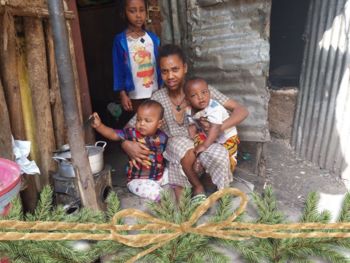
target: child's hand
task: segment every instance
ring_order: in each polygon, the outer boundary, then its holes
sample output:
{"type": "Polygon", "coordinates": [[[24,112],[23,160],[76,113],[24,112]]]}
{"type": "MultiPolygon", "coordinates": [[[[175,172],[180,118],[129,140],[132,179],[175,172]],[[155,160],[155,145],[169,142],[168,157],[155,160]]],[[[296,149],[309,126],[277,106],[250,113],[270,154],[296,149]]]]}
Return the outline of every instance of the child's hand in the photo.
{"type": "Polygon", "coordinates": [[[133,109],[132,104],[130,99],[125,91],[121,92],[120,93],[121,103],[124,110],[127,111],[133,111],[133,109]]]}
{"type": "Polygon", "coordinates": [[[197,132],[197,130],[196,126],[191,124],[190,126],[189,124],[188,131],[189,135],[191,139],[195,139],[194,138],[197,132]]]}
{"type": "Polygon", "coordinates": [[[95,111],[90,117],[90,118],[94,118],[93,119],[91,122],[91,126],[96,129],[97,128],[102,124],[101,120],[99,116],[95,111]]]}
{"type": "Polygon", "coordinates": [[[204,131],[204,132],[208,133],[208,131],[209,131],[211,127],[211,123],[208,121],[207,117],[200,117],[199,121],[200,125],[200,126],[204,131]]]}
{"type": "Polygon", "coordinates": [[[207,148],[204,144],[201,144],[199,145],[194,148],[194,152],[197,157],[200,153],[201,153],[205,151],[207,148]]]}

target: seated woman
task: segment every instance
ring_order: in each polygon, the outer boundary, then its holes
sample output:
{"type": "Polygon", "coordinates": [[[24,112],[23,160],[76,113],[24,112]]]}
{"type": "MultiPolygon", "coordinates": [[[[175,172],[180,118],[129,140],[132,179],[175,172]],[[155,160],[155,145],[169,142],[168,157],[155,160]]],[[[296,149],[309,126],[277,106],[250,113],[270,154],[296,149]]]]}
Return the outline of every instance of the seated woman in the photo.
{"type": "MultiPolygon", "coordinates": [[[[192,166],[196,158],[194,150],[194,141],[189,137],[188,130],[188,121],[186,121],[185,114],[188,103],[185,99],[185,95],[183,88],[187,71],[187,65],[184,53],[181,48],[175,45],[169,44],[161,47],[159,51],[159,58],[161,74],[164,83],[164,87],[153,94],[151,99],[155,100],[162,104],[165,110],[162,129],[169,137],[164,156],[168,161],[169,179],[169,184],[174,186],[177,199],[184,187],[193,187],[193,196],[202,196],[204,193],[204,188],[192,166]]],[[[230,159],[227,151],[220,143],[214,143],[199,155],[199,160],[205,170],[210,176],[213,183],[220,189],[227,187],[232,180],[232,174],[230,168],[230,159]]],[[[241,105],[235,101],[229,98],[214,88],[209,86],[211,98],[216,100],[228,110],[231,112],[230,117],[223,122],[220,129],[223,131],[240,123],[247,117],[248,111],[241,105]]],[[[130,158],[140,163],[147,161],[149,154],[149,150],[146,146],[136,142],[124,141],[122,145],[123,150],[128,154],[130,158]]],[[[135,117],[127,124],[134,127],[135,123],[135,117]]]]}

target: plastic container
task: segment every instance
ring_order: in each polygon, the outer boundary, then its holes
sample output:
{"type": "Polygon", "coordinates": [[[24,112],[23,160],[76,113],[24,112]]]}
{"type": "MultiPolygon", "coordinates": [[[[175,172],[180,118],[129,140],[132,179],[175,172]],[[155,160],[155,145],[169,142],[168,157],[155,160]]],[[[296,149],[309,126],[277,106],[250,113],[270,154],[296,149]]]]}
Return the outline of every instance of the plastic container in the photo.
{"type": "Polygon", "coordinates": [[[120,104],[117,104],[113,102],[112,102],[108,104],[107,107],[108,110],[115,119],[118,120],[122,113],[122,108],[120,104]]]}
{"type": "Polygon", "coordinates": [[[16,196],[20,190],[20,186],[21,182],[20,178],[20,167],[14,162],[6,159],[0,158],[0,216],[6,215],[9,211],[9,204],[16,196]]]}

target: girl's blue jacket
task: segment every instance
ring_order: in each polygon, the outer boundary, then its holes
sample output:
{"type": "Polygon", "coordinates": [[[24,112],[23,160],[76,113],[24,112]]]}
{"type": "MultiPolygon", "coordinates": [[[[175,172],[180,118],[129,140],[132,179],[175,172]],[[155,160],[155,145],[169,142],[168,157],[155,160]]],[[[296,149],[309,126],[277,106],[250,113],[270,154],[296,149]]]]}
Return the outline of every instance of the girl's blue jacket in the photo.
{"type": "MultiPolygon", "coordinates": [[[[127,46],[126,30],[115,36],[113,44],[113,50],[112,54],[113,64],[113,74],[114,78],[113,85],[113,91],[119,91],[124,90],[127,92],[134,90],[135,88],[132,76],[130,59],[128,45],[127,46]]],[[[158,87],[161,87],[162,81],[160,71],[158,64],[158,48],[160,44],[159,38],[152,32],[146,31],[146,32],[151,38],[153,42],[154,48],[154,54],[157,64],[156,71],[157,69],[158,87]]]]}

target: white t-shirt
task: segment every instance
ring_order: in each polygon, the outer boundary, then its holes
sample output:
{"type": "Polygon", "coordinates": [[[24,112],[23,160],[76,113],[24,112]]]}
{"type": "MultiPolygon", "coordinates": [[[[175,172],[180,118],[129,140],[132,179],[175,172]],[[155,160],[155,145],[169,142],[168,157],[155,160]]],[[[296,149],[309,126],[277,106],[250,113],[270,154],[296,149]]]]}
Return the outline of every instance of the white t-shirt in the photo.
{"type": "MultiPolygon", "coordinates": [[[[210,99],[208,106],[204,109],[195,113],[193,116],[191,112],[191,107],[186,108],[186,114],[188,117],[190,125],[191,124],[196,124],[198,127],[199,123],[198,120],[202,117],[206,118],[210,123],[216,124],[220,124],[221,125],[228,117],[229,119],[229,115],[226,109],[218,102],[216,100],[210,99]]],[[[220,134],[216,141],[222,144],[226,142],[229,138],[235,135],[237,135],[237,131],[236,127],[232,127],[227,129],[222,133],[220,134]]]]}
{"type": "Polygon", "coordinates": [[[141,37],[135,39],[129,36],[127,38],[130,59],[131,65],[131,69],[135,90],[128,93],[129,99],[140,99],[151,98],[152,92],[158,89],[157,77],[156,64],[156,60],[154,54],[154,47],[153,42],[149,35],[146,32],[145,35],[141,37]]]}

